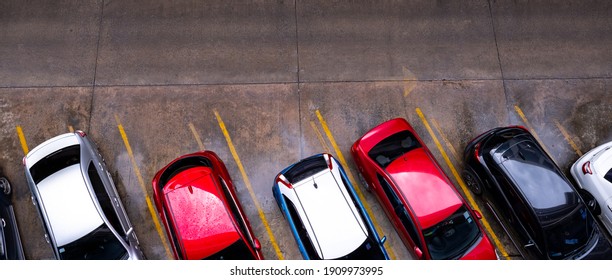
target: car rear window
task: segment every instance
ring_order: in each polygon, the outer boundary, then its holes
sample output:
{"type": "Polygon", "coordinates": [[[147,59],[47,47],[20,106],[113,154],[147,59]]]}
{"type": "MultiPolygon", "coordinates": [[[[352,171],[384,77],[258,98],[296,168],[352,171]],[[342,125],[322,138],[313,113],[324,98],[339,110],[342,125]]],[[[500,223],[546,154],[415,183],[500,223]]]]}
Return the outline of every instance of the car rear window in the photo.
{"type": "Polygon", "coordinates": [[[163,188],[170,179],[179,173],[187,169],[194,167],[202,166],[207,167],[212,167],[210,160],[204,157],[200,156],[194,156],[192,157],[188,157],[177,161],[168,167],[160,177],[158,187],[163,188]]]}
{"type": "Polygon", "coordinates": [[[368,152],[368,156],[383,168],[387,167],[392,162],[399,157],[413,149],[421,147],[415,136],[411,132],[407,131],[401,131],[386,138],[376,145],[368,152]]]}
{"type": "Polygon", "coordinates": [[[54,173],[67,167],[76,164],[80,163],[80,145],[72,145],[59,150],[45,157],[39,161],[30,168],[30,174],[31,174],[35,184],[37,184],[54,173]]]}
{"type": "Polygon", "coordinates": [[[287,170],[283,174],[287,179],[292,184],[303,180],[323,170],[328,168],[327,163],[322,155],[320,156],[310,157],[299,162],[287,170]]]}

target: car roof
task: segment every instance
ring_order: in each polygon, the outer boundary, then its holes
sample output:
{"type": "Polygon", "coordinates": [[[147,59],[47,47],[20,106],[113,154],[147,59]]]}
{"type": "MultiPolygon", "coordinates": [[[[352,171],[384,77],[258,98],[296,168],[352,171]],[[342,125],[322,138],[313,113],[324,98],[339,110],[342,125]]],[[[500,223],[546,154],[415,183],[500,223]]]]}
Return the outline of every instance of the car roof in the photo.
{"type": "Polygon", "coordinates": [[[532,207],[538,210],[543,211],[547,209],[556,209],[560,206],[571,205],[577,204],[577,194],[564,177],[557,169],[555,165],[544,153],[541,149],[537,148],[537,143],[531,139],[521,139],[502,150],[501,163],[505,172],[515,184],[532,207]]]}
{"type": "Polygon", "coordinates": [[[311,224],[306,229],[314,244],[317,252],[323,259],[333,259],[342,257],[352,252],[364,242],[368,236],[366,227],[341,179],[329,169],[325,169],[309,177],[294,184],[293,189],[298,200],[293,202],[297,208],[302,208],[298,212],[302,216],[302,220],[311,224]]]}
{"type": "Polygon", "coordinates": [[[385,169],[388,175],[392,178],[401,194],[406,200],[419,221],[422,228],[426,229],[440,222],[455,212],[463,203],[459,196],[452,185],[433,159],[429,155],[424,148],[417,148],[408,152],[395,160],[389,165],[385,169]]]}
{"type": "Polygon", "coordinates": [[[92,199],[85,181],[81,172],[81,168],[79,164],[74,164],[54,173],[38,183],[37,187],[40,194],[42,207],[47,215],[57,246],[60,247],[72,242],[89,233],[101,225],[103,221],[92,199]]]}
{"type": "Polygon", "coordinates": [[[187,259],[203,259],[223,249],[238,240],[240,236],[228,211],[224,202],[224,197],[216,180],[212,168],[199,166],[187,169],[177,174],[163,187],[163,191],[174,229],[180,240],[187,259]]]}
{"type": "Polygon", "coordinates": [[[74,133],[66,133],[54,137],[45,141],[30,151],[26,156],[26,168],[29,169],[35,164],[43,158],[63,148],[74,145],[80,145],[77,135],[74,133]]]}

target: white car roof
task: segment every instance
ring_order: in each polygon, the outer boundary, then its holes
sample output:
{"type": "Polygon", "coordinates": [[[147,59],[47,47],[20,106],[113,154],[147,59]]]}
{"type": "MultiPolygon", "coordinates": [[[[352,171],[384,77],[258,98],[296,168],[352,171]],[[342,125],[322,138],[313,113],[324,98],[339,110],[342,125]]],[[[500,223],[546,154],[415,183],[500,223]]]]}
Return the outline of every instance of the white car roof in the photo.
{"type": "Polygon", "coordinates": [[[312,227],[306,226],[308,233],[321,246],[314,246],[320,256],[325,259],[333,259],[342,257],[352,252],[364,242],[368,236],[366,228],[347,190],[343,185],[336,165],[334,174],[328,169],[324,170],[293,185],[293,189],[299,200],[294,202],[295,206],[301,205],[304,210],[298,209],[303,221],[305,217],[312,227]],[[314,182],[317,186],[315,189],[314,182]]]}
{"type": "Polygon", "coordinates": [[[41,203],[47,214],[51,229],[55,238],[57,246],[60,247],[78,239],[94,230],[101,225],[103,221],[99,214],[91,197],[81,172],[80,164],[74,164],[58,171],[44,179],[37,185],[41,199],[41,203]]]}
{"type": "Polygon", "coordinates": [[[26,157],[26,168],[30,169],[31,167],[43,158],[50,154],[59,150],[66,147],[79,144],[77,136],[73,133],[66,133],[54,137],[42,143],[28,153],[26,157]]]}

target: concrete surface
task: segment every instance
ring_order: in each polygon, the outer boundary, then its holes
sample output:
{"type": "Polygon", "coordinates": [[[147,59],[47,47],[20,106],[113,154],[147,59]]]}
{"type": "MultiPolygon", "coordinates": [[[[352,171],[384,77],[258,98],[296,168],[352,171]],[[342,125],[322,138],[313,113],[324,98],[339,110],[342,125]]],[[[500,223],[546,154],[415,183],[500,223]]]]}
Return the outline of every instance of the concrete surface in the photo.
{"type": "MultiPolygon", "coordinates": [[[[283,259],[302,259],[288,227],[275,204],[270,190],[274,176],[284,167],[311,154],[327,151],[337,154],[315,112],[320,112],[353,174],[357,174],[349,153],[350,145],[366,131],[389,118],[402,117],[410,121],[454,183],[459,184],[416,109],[421,110],[454,168],[460,171],[463,165],[459,157],[466,143],[484,130],[497,126],[516,124],[532,127],[561,168],[566,171],[579,154],[612,139],[611,69],[612,7],[607,1],[563,1],[542,3],[531,1],[351,1],[255,1],[239,4],[222,1],[91,1],[27,2],[11,0],[0,2],[0,168],[14,184],[16,210],[27,259],[53,258],[25,184],[21,162],[24,152],[15,127],[22,128],[28,148],[71,128],[85,130],[101,149],[148,259],[169,258],[146,201],[152,194],[150,184],[153,174],[173,158],[204,148],[215,151],[224,161],[237,188],[238,194],[268,260],[279,258],[259,210],[263,212],[283,259]],[[223,121],[250,184],[244,179],[215,114],[215,109],[223,121]],[[117,125],[122,124],[134,155],[134,165],[117,125]]],[[[412,259],[372,195],[364,193],[397,259],[412,259]]],[[[482,212],[512,259],[521,258],[487,211],[482,212]]]]}

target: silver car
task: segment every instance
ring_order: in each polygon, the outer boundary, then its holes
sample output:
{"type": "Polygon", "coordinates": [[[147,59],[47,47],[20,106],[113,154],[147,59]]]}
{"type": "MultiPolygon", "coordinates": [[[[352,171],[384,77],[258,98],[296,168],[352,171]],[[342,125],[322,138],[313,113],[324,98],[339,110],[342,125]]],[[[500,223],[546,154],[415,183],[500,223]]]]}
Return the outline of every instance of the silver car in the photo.
{"type": "Polygon", "coordinates": [[[38,210],[46,232],[45,239],[51,244],[55,257],[61,259],[143,259],[144,255],[139,248],[139,242],[121,202],[111,176],[95,144],[81,131],[59,135],[46,141],[35,148],[24,157],[23,161],[27,181],[32,194],[32,201],[38,210]]]}

